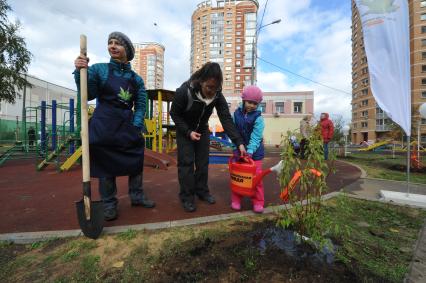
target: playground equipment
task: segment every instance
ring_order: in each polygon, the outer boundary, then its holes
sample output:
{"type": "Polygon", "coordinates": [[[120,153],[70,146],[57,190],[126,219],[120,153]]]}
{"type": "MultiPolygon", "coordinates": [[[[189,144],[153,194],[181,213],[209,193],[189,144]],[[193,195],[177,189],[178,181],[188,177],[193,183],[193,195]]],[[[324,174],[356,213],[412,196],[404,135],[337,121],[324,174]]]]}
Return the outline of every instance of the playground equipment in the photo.
{"type": "Polygon", "coordinates": [[[420,159],[420,153],[417,146],[417,142],[414,142],[414,145],[412,142],[412,148],[410,159],[410,164],[411,168],[416,169],[414,170],[419,170],[423,168],[423,165],[420,159]]]}
{"type": "Polygon", "coordinates": [[[375,143],[365,148],[362,148],[357,151],[369,151],[373,150],[378,149],[378,148],[391,143],[393,142],[390,140],[385,140],[387,141],[383,141],[381,142],[375,143]]]}
{"type": "MultiPolygon", "coordinates": [[[[287,202],[289,197],[289,193],[291,193],[296,187],[299,182],[301,177],[302,177],[302,172],[301,170],[297,170],[294,174],[288,185],[283,189],[280,195],[280,198],[285,202],[287,202]]],[[[313,174],[314,176],[319,177],[322,175],[321,172],[315,169],[309,169],[309,172],[313,174]]]]}
{"type": "Polygon", "coordinates": [[[175,93],[174,91],[162,89],[154,89],[152,90],[147,90],[146,110],[145,121],[147,132],[145,135],[146,141],[146,147],[155,152],[163,152],[164,148],[168,153],[174,149],[173,139],[176,137],[176,128],[174,124],[171,124],[170,109],[175,93]],[[163,111],[163,103],[166,103],[166,112],[163,111]],[[162,140],[165,136],[166,141],[162,140]]]}
{"type": "MultiPolygon", "coordinates": [[[[58,165],[60,163],[59,158],[65,149],[69,149],[69,154],[73,154],[75,151],[75,143],[80,141],[79,129],[80,129],[78,124],[78,131],[75,131],[74,118],[75,113],[74,106],[74,99],[70,99],[68,107],[57,103],[54,99],[49,107],[52,111],[51,137],[51,145],[50,149],[51,151],[49,154],[48,137],[46,131],[47,126],[46,121],[46,110],[48,106],[45,101],[42,101],[40,111],[41,109],[40,132],[40,145],[39,149],[41,154],[45,157],[36,167],[38,171],[42,170],[50,164],[54,164],[58,165]],[[57,122],[57,109],[59,108],[66,110],[64,116],[62,127],[62,134],[58,139],[57,122]],[[64,119],[67,113],[69,113],[69,120],[64,119]],[[68,123],[68,132],[66,129],[68,123]]],[[[36,121],[38,115],[36,110],[36,121]]],[[[36,133],[37,129],[37,123],[36,126],[36,133]]],[[[64,166],[60,166],[61,169],[64,166]]],[[[77,112],[79,112],[78,108],[77,112]]]]}
{"type": "Polygon", "coordinates": [[[241,158],[237,159],[232,156],[229,160],[230,184],[231,190],[236,193],[243,196],[254,196],[256,186],[264,177],[272,172],[280,173],[283,165],[283,161],[281,161],[277,164],[269,169],[263,170],[260,174],[256,175],[256,165],[254,161],[250,158],[241,158]]]}
{"type": "Polygon", "coordinates": [[[21,131],[19,135],[18,120],[17,124],[15,145],[10,148],[0,156],[0,165],[2,165],[8,160],[22,158],[32,158],[36,160],[40,157],[43,157],[43,161],[37,165],[38,171],[44,168],[49,164],[53,163],[58,163],[59,154],[67,147],[72,155],[74,151],[75,141],[79,139],[79,133],[76,137],[74,117],[75,117],[74,99],[70,99],[68,103],[59,103],[55,100],[52,100],[52,104],[48,104],[43,100],[40,105],[36,107],[25,107],[23,111],[21,131]],[[63,113],[62,126],[57,124],[57,112],[60,108],[63,113]],[[33,127],[35,138],[30,142],[27,131],[31,127],[33,127]],[[51,124],[47,125],[47,110],[51,111],[51,115],[52,119],[51,124]],[[52,161],[56,158],[56,162],[52,161]],[[49,153],[50,149],[53,152],[49,153]]]}

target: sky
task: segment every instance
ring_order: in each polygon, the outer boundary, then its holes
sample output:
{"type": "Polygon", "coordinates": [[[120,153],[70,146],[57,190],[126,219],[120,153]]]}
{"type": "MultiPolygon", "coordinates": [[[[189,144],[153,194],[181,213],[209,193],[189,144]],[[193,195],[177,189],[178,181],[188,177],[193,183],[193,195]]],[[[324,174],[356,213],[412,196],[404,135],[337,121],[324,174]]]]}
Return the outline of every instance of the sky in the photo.
{"type": "MultiPolygon", "coordinates": [[[[20,20],[22,27],[19,34],[25,38],[28,48],[34,57],[29,68],[29,74],[50,82],[76,90],[72,74],[74,68],[73,62],[79,53],[79,34],[86,34],[88,39],[88,53],[90,64],[108,61],[107,36],[111,31],[120,31],[128,35],[133,42],[158,42],[165,46],[165,77],[164,88],[174,90],[190,76],[190,38],[191,16],[200,0],[186,0],[182,1],[168,0],[122,0],[118,1],[106,0],[8,0],[13,10],[9,15],[11,20],[20,20]]],[[[327,111],[334,118],[342,117],[349,123],[351,116],[351,2],[339,0],[259,0],[258,25],[264,12],[262,26],[281,18],[280,23],[264,27],[260,30],[258,40],[258,86],[264,91],[300,91],[313,90],[315,116],[327,111]]]]}

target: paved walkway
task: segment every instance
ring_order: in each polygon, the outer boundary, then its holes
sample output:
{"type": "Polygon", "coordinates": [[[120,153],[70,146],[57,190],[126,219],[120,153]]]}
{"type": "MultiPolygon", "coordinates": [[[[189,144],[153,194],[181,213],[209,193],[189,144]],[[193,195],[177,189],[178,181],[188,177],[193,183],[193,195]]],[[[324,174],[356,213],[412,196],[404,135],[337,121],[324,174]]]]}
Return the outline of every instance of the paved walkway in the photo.
{"type": "MultiPolygon", "coordinates": [[[[59,173],[51,166],[41,172],[37,172],[33,163],[29,161],[11,161],[5,166],[0,169],[0,220],[0,234],[30,232],[68,230],[79,229],[74,202],[80,200],[82,195],[81,172],[79,166],[69,172],[59,173]]],[[[140,207],[131,207],[127,191],[127,177],[121,177],[117,178],[119,206],[119,216],[117,220],[104,223],[107,227],[166,222],[232,213],[230,205],[229,173],[226,165],[209,165],[209,184],[210,190],[217,200],[216,205],[209,205],[204,202],[196,201],[197,211],[193,213],[187,213],[182,209],[178,196],[179,188],[176,167],[171,167],[167,170],[162,170],[146,167],[144,171],[144,188],[147,195],[158,204],[153,210],[140,207]]],[[[359,169],[344,162],[336,162],[337,172],[329,177],[327,181],[331,191],[337,191],[358,179],[362,173],[359,169]]],[[[279,198],[281,187],[273,173],[264,178],[266,206],[282,204],[279,198]]],[[[279,154],[271,151],[264,160],[264,168],[271,167],[278,162],[279,154]]],[[[97,179],[92,179],[92,195],[94,200],[99,199],[97,179]]],[[[251,210],[251,202],[246,198],[242,206],[244,211],[251,210]]]]}

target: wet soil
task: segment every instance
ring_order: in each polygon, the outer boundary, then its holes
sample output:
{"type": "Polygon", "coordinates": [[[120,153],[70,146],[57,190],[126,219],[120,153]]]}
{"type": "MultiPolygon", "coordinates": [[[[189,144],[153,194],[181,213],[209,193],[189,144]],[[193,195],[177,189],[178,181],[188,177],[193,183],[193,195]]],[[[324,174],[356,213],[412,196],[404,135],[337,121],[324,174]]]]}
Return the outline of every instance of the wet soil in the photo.
{"type": "Polygon", "coordinates": [[[325,248],[320,251],[301,241],[293,232],[275,227],[273,223],[261,223],[246,231],[236,231],[224,234],[206,234],[186,242],[180,243],[176,249],[172,247],[161,252],[160,257],[156,264],[152,266],[147,278],[147,282],[368,282],[369,276],[357,274],[354,269],[335,260],[334,253],[334,248],[325,248]]]}

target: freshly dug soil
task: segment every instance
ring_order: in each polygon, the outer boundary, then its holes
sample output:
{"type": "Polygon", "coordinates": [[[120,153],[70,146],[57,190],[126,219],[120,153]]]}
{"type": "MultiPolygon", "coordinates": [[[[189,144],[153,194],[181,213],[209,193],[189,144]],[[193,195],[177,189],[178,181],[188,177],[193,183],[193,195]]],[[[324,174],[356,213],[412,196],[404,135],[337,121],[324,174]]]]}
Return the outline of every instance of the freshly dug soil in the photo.
{"type": "Polygon", "coordinates": [[[147,279],[148,282],[328,282],[365,282],[370,280],[375,283],[374,276],[358,275],[356,270],[334,260],[330,254],[319,253],[310,246],[302,243],[297,244],[293,237],[288,237],[288,232],[279,228],[271,228],[272,222],[267,225],[263,224],[251,231],[227,233],[225,237],[221,236],[206,236],[182,243],[178,249],[165,251],[160,257],[159,263],[152,267],[147,279]]]}

